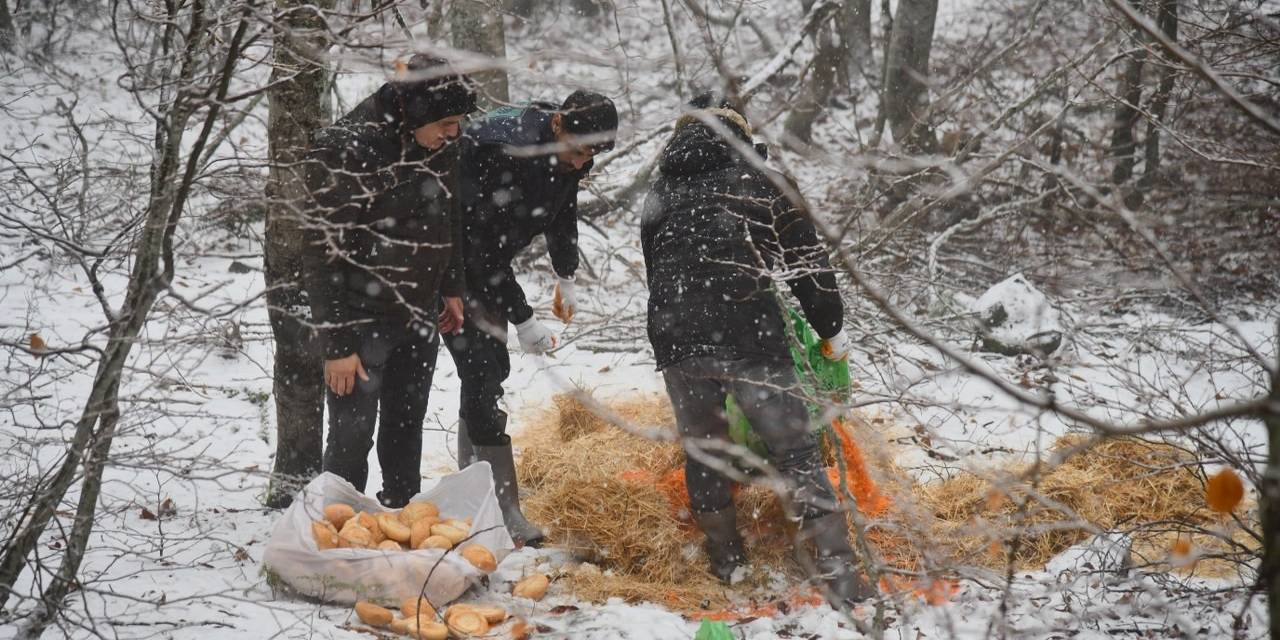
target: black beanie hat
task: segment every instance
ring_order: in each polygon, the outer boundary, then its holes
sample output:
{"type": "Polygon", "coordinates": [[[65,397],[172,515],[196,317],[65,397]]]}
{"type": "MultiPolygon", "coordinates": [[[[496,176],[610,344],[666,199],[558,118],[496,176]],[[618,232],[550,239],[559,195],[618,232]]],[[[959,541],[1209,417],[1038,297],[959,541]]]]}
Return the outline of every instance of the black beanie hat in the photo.
{"type": "Polygon", "coordinates": [[[562,126],[564,131],[576,137],[587,138],[587,147],[595,153],[613,150],[619,121],[617,110],[612,100],[600,94],[583,90],[576,90],[565,99],[560,110],[562,126]]]}
{"type": "Polygon", "coordinates": [[[476,96],[471,79],[467,76],[456,72],[447,61],[424,54],[415,54],[406,63],[398,64],[395,77],[384,86],[396,103],[402,125],[411,130],[451,116],[468,114],[476,110],[476,96]]]}

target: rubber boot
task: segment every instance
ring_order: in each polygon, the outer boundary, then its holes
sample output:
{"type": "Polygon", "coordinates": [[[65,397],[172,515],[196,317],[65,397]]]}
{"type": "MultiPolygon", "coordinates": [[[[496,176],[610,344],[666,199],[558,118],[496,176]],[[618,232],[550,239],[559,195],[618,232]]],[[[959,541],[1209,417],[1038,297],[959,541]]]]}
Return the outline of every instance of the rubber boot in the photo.
{"type": "Polygon", "coordinates": [[[694,512],[694,518],[706,537],[705,547],[710,560],[713,575],[726,584],[731,584],[734,571],[746,564],[743,540],[736,526],[736,509],[731,503],[727,508],[712,512],[694,512]]]}
{"type": "Polygon", "coordinates": [[[875,596],[876,592],[860,574],[857,557],[848,539],[849,530],[844,512],[834,512],[822,516],[806,520],[801,527],[802,534],[812,545],[814,561],[826,590],[826,597],[833,607],[849,606],[875,596]]]}
{"type": "Polygon", "coordinates": [[[456,459],[459,471],[464,469],[476,461],[476,458],[472,443],[470,439],[466,421],[459,417],[456,438],[456,459]]]}
{"type": "Polygon", "coordinates": [[[544,538],[544,533],[527,520],[521,511],[519,497],[519,490],[512,449],[509,441],[504,445],[472,445],[477,460],[487,461],[491,465],[497,498],[502,512],[505,525],[511,538],[520,546],[540,547],[544,538]]]}

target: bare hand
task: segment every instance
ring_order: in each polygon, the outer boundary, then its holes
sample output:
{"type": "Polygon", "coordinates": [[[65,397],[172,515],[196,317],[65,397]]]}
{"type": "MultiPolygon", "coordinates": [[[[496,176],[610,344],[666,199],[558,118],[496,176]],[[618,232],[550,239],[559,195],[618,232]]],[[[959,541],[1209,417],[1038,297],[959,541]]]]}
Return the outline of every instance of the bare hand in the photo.
{"type": "Polygon", "coordinates": [[[464,311],[463,302],[460,297],[443,297],[444,305],[438,319],[438,328],[440,333],[445,334],[456,334],[461,331],[464,318],[464,311]]]}
{"type": "Polygon", "coordinates": [[[348,356],[340,359],[326,360],[324,367],[324,377],[326,385],[338,396],[344,396],[350,394],[355,388],[355,378],[358,374],[359,378],[366,382],[370,380],[357,353],[353,353],[348,356]]]}

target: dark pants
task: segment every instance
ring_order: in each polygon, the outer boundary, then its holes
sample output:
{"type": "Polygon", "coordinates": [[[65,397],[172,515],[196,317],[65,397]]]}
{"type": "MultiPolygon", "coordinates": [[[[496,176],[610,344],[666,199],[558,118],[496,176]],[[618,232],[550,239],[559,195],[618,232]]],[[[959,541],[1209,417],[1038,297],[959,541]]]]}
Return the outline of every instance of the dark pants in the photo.
{"type": "MultiPolygon", "coordinates": [[[[666,368],[664,377],[686,453],[686,483],[693,510],[702,513],[720,511],[732,504],[731,480],[690,453],[691,441],[714,440],[729,444],[729,426],[725,412],[725,395],[732,393],[755,432],[767,446],[769,461],[792,485],[789,499],[797,515],[809,520],[830,513],[834,500],[834,493],[825,472],[816,440],[810,429],[810,419],[802,399],[797,394],[797,382],[792,362],[762,358],[728,358],[706,356],[688,358],[666,368]]],[[[702,453],[713,457],[720,466],[732,467],[733,456],[718,449],[703,448],[702,453]]]]}
{"type": "Polygon", "coordinates": [[[402,504],[420,490],[420,467],[423,426],[439,342],[435,328],[429,325],[412,327],[382,323],[365,329],[357,352],[369,379],[366,383],[357,376],[354,392],[341,397],[328,390],[329,430],[324,456],[324,470],[340,475],[364,492],[368,473],[368,456],[377,423],[377,452],[383,475],[382,500],[388,504],[402,504]]]}
{"type": "Polygon", "coordinates": [[[510,373],[511,367],[507,344],[507,322],[491,312],[481,300],[467,297],[463,328],[460,334],[445,336],[445,343],[455,363],[461,383],[460,418],[465,421],[472,444],[483,446],[501,446],[510,442],[505,433],[507,414],[499,408],[498,404],[503,394],[503,384],[510,373]]]}

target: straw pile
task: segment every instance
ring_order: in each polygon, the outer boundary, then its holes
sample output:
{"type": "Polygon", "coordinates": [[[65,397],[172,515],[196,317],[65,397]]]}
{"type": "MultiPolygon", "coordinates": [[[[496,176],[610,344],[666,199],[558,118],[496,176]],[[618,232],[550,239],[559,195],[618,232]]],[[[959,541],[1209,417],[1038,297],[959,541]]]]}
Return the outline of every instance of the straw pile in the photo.
{"type": "MultiPolygon", "coordinates": [[[[1191,453],[1171,445],[1132,439],[1112,439],[1071,457],[1063,464],[1040,473],[1028,466],[991,481],[969,474],[921,486],[916,490],[920,503],[937,515],[933,532],[936,539],[949,541],[961,562],[992,567],[1004,566],[1011,554],[1016,565],[1023,569],[1042,569],[1047,561],[1071,546],[1085,541],[1092,535],[1081,521],[1103,530],[1133,530],[1135,561],[1166,562],[1179,536],[1192,541],[1200,551],[1224,550],[1226,541],[1196,532],[1218,526],[1222,521],[1205,506],[1203,486],[1191,453]]],[[[1054,452],[1079,446],[1085,438],[1070,435],[1056,442],[1054,452]]]]}
{"type": "MultiPolygon", "coordinates": [[[[754,484],[739,488],[735,500],[753,570],[744,582],[728,590],[709,574],[701,536],[691,521],[683,476],[683,452],[677,444],[646,439],[612,426],[569,396],[557,396],[554,408],[534,417],[517,442],[521,447],[520,480],[532,493],[524,503],[527,516],[548,528],[551,542],[592,563],[565,577],[578,597],[601,601],[612,597],[660,603],[677,610],[706,615],[708,610],[757,610],[746,604],[790,599],[800,602],[812,595],[797,587],[803,575],[791,557],[790,535],[775,494],[754,484]],[[790,590],[779,593],[779,573],[790,590]]],[[[867,535],[883,562],[913,570],[964,564],[1003,570],[1011,553],[1019,569],[1041,569],[1050,558],[1090,536],[1080,519],[1105,530],[1133,528],[1142,523],[1183,523],[1135,538],[1135,556],[1167,559],[1179,531],[1211,526],[1216,520],[1204,506],[1202,486],[1188,453],[1174,447],[1131,440],[1110,440],[1037,475],[1020,468],[990,481],[968,473],[944,481],[918,485],[886,461],[893,456],[884,450],[870,457],[870,469],[857,450],[875,440],[869,426],[856,422],[847,425],[838,448],[847,467],[848,489],[872,521],[867,535]],[[1035,476],[1034,490],[1043,500],[1027,500],[1027,488],[1035,476]]],[[[630,424],[674,431],[674,419],[665,397],[649,396],[612,403],[608,408],[630,424]]],[[[1225,546],[1202,535],[1189,539],[1206,550],[1225,546]]],[[[1057,448],[1077,445],[1080,440],[1066,437],[1057,448]]]]}

